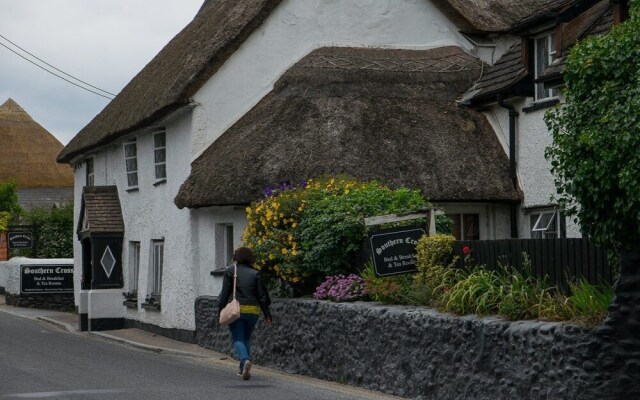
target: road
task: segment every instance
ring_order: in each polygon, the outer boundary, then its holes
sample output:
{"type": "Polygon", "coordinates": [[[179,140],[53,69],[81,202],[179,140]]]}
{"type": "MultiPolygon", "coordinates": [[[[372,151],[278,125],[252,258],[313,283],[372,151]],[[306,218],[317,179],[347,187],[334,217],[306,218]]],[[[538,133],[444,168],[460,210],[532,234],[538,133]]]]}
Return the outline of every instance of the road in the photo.
{"type": "Polygon", "coordinates": [[[228,365],[222,365],[210,359],[200,359],[145,351],[102,339],[94,335],[67,332],[41,322],[0,312],[0,399],[128,399],[154,400],[167,399],[189,400],[194,399],[256,400],[321,399],[326,400],[389,399],[393,397],[339,385],[318,383],[257,368],[250,381],[242,381],[228,365]]]}

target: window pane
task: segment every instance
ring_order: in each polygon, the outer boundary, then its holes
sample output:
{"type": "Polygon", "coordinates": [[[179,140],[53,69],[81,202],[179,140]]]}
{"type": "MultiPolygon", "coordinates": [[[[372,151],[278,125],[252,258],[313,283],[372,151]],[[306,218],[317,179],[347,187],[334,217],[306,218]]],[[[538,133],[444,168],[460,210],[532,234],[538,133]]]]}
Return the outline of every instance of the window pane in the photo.
{"type": "Polygon", "coordinates": [[[129,172],[133,172],[137,171],[137,159],[135,158],[130,158],[132,159],[127,159],[125,163],[126,165],[126,171],[129,172]]]}
{"type": "Polygon", "coordinates": [[[448,217],[453,221],[452,231],[452,235],[454,236],[456,240],[461,240],[461,220],[460,222],[461,215],[459,214],[444,214],[448,217]]]}
{"type": "Polygon", "coordinates": [[[128,185],[129,187],[133,187],[138,186],[138,177],[137,172],[132,172],[134,173],[128,173],[127,175],[128,185]]]}
{"type": "Polygon", "coordinates": [[[165,133],[158,133],[154,135],[154,147],[157,148],[161,147],[165,147],[166,141],[165,137],[165,133]]]}
{"type": "Polygon", "coordinates": [[[156,179],[159,179],[166,178],[166,168],[165,164],[155,165],[155,171],[156,179]]]}
{"type": "Polygon", "coordinates": [[[226,257],[225,257],[227,266],[232,264],[233,255],[234,251],[233,240],[233,225],[227,225],[225,228],[225,233],[226,253],[226,257]]]}
{"type": "Polygon", "coordinates": [[[125,153],[125,157],[129,158],[130,157],[135,157],[137,154],[137,148],[136,143],[129,143],[124,145],[125,153]]]}
{"type": "Polygon", "coordinates": [[[161,163],[166,161],[166,154],[165,149],[156,149],[154,152],[155,163],[161,163]]]}
{"type": "Polygon", "coordinates": [[[464,240],[479,240],[479,214],[464,214],[463,224],[464,230],[464,240]]]}

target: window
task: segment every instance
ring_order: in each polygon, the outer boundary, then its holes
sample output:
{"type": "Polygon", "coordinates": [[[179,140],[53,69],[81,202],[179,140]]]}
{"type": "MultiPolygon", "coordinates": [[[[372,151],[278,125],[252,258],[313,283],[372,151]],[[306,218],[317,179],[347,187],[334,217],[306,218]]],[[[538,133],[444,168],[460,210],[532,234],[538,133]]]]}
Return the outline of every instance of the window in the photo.
{"type": "Polygon", "coordinates": [[[137,150],[137,143],[133,141],[129,142],[123,144],[124,150],[124,154],[125,166],[127,177],[127,184],[129,188],[136,188],[138,185],[138,179],[137,150]]]}
{"type": "MultiPolygon", "coordinates": [[[[556,52],[555,33],[548,33],[543,36],[535,38],[534,42],[535,50],[535,79],[542,75],[547,68],[554,60],[556,52]]],[[[541,100],[556,97],[558,93],[557,89],[545,89],[544,84],[542,83],[535,83],[535,100],[541,100]]]]}
{"type": "Polygon", "coordinates": [[[140,242],[131,241],[129,245],[129,284],[128,288],[131,295],[136,295],[138,291],[138,278],[139,274],[140,254],[140,242]]]}
{"type": "Polygon", "coordinates": [[[445,215],[453,220],[453,236],[458,240],[480,240],[480,233],[479,214],[447,214],[445,215]]]}
{"type": "Polygon", "coordinates": [[[223,269],[232,264],[233,254],[234,254],[233,231],[233,224],[219,224],[216,228],[216,249],[217,269],[223,269]]]}
{"type": "Polygon", "coordinates": [[[536,239],[544,239],[561,238],[566,235],[564,221],[560,212],[556,210],[549,210],[547,211],[535,212],[530,215],[531,238],[536,239]]]}
{"type": "Polygon", "coordinates": [[[152,263],[150,284],[151,292],[151,297],[157,300],[159,300],[161,296],[162,284],[163,260],[164,245],[164,241],[152,241],[152,263]]]}
{"type": "Polygon", "coordinates": [[[93,158],[89,158],[85,160],[86,178],[86,186],[94,186],[94,162],[93,158]]]}
{"type": "Polygon", "coordinates": [[[161,180],[166,179],[166,133],[164,128],[160,128],[153,133],[154,141],[154,151],[155,173],[155,180],[161,180]]]}

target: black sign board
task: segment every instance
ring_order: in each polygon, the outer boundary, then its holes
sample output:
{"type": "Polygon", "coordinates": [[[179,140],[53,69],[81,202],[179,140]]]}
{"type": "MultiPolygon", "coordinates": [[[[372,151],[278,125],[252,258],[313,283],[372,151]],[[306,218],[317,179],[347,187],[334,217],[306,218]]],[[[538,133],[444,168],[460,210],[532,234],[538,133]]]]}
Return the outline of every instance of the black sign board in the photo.
{"type": "Polygon", "coordinates": [[[21,293],[74,293],[73,279],[74,265],[65,264],[60,264],[56,265],[21,265],[21,293]]]}
{"type": "Polygon", "coordinates": [[[384,276],[415,272],[417,271],[416,260],[416,246],[419,239],[426,234],[424,227],[410,226],[402,226],[404,227],[393,228],[370,233],[369,237],[376,275],[380,276],[384,276]]]}
{"type": "Polygon", "coordinates": [[[32,232],[20,231],[22,232],[15,232],[9,231],[7,234],[8,249],[29,249],[33,247],[33,236],[32,232]]]}

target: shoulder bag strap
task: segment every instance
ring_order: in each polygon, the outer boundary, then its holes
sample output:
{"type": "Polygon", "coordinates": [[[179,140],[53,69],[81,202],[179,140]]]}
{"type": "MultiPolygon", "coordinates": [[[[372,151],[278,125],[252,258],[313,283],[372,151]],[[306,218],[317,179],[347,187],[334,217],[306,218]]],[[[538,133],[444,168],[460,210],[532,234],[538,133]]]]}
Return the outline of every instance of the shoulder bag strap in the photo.
{"type": "Polygon", "coordinates": [[[237,265],[234,264],[234,273],[233,290],[233,300],[237,299],[236,298],[236,289],[237,271],[237,265]]]}

